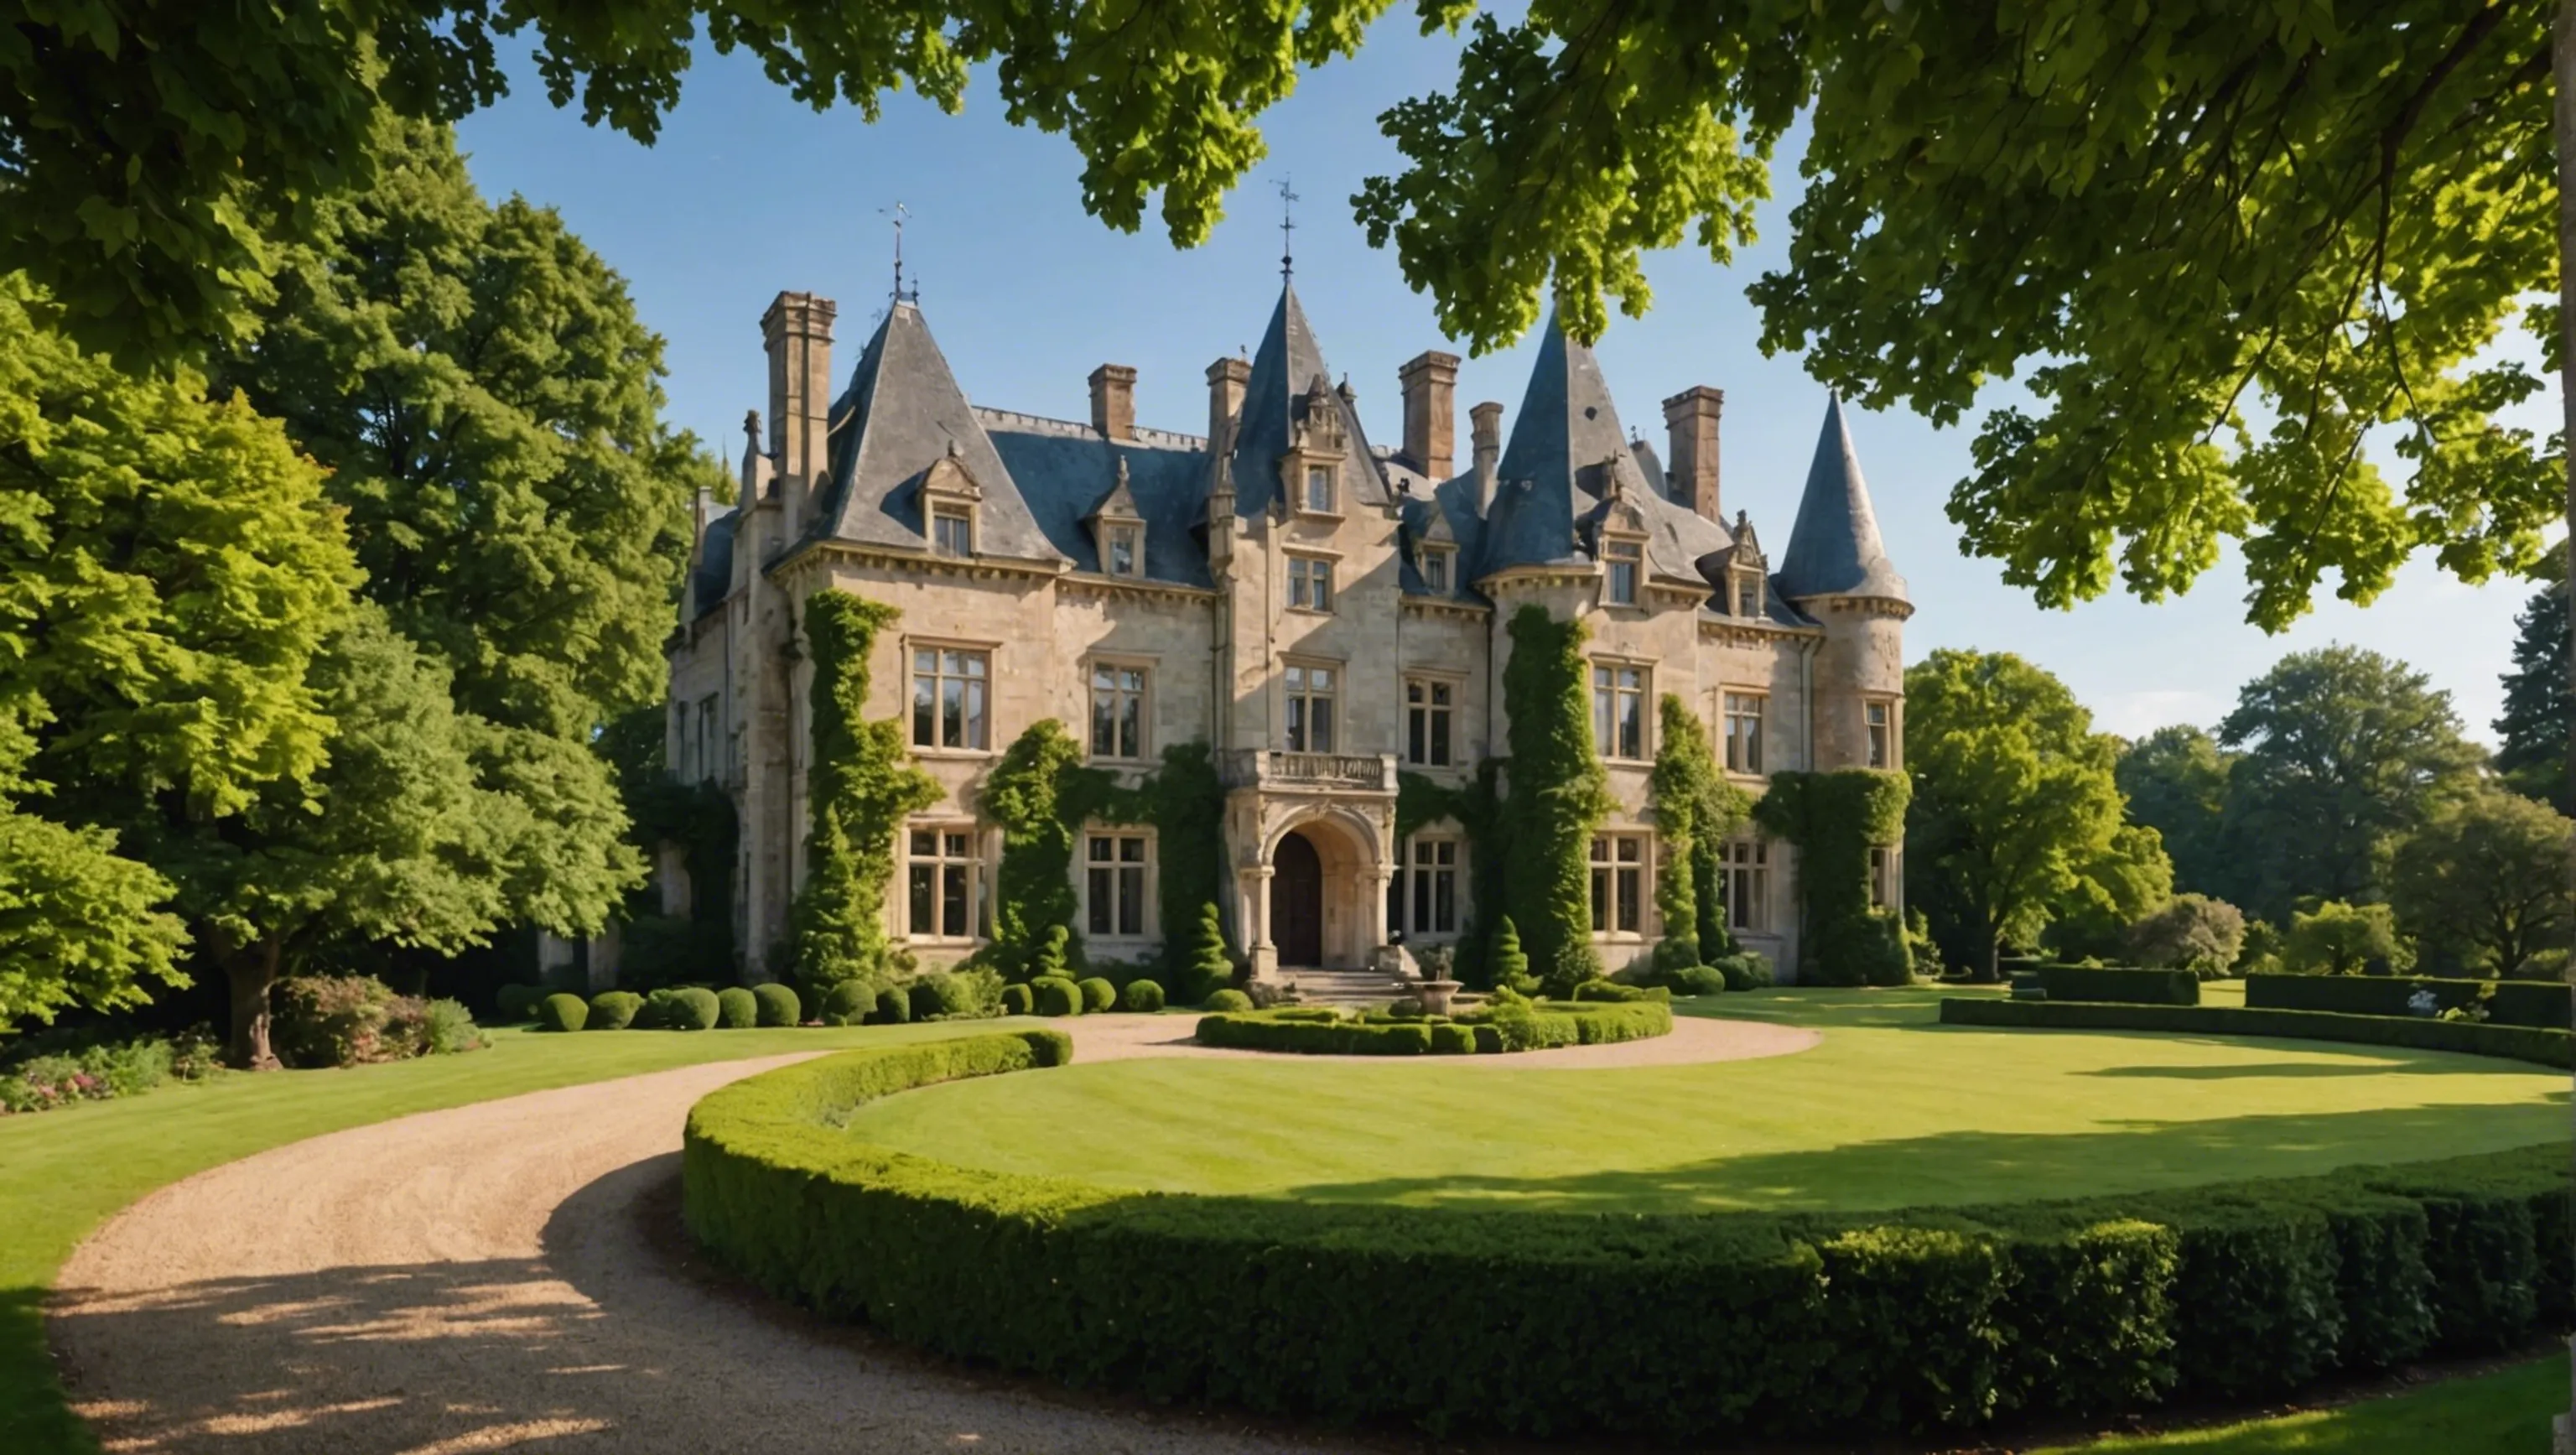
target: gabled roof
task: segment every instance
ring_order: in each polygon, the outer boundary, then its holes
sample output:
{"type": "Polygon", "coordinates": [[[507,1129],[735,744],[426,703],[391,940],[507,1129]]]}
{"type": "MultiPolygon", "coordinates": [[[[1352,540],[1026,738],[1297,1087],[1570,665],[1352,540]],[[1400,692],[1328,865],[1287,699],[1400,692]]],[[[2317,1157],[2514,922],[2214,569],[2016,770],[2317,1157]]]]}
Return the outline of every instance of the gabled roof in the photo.
{"type": "Polygon", "coordinates": [[[980,489],[976,554],[1055,562],[1063,557],[1033,520],[1007,467],[975,414],[914,303],[897,301],[863,350],[848,389],[833,410],[830,485],[807,531],[814,537],[923,549],[928,544],[918,488],[930,470],[948,460],[980,489]]]}
{"type": "Polygon", "coordinates": [[[1789,543],[1774,575],[1778,591],[1791,598],[1845,595],[1909,602],[1906,583],[1886,556],[1866,486],[1838,396],[1831,396],[1819,441],[1789,543]]]}
{"type": "Polygon", "coordinates": [[[1283,284],[1281,295],[1250,367],[1231,456],[1231,472],[1238,515],[1255,515],[1270,507],[1279,494],[1278,463],[1295,441],[1297,427],[1312,407],[1335,411],[1348,449],[1346,466],[1364,482],[1357,503],[1383,506],[1393,497],[1348,395],[1329,386],[1330,373],[1292,286],[1283,284]]]}
{"type": "Polygon", "coordinates": [[[1087,425],[980,407],[975,412],[1004,463],[1036,525],[1055,549],[1080,571],[1099,572],[1098,543],[1085,521],[1106,504],[1103,491],[1115,491],[1119,464],[1127,466],[1126,499],[1146,525],[1143,578],[1199,587],[1211,586],[1204,541],[1199,535],[1209,484],[1204,440],[1141,428],[1134,443],[1113,443],[1087,425]]]}
{"type": "Polygon", "coordinates": [[[1142,516],[1131,489],[1129,463],[1124,455],[1119,455],[1114,462],[1115,481],[1083,519],[1086,524],[1103,520],[1142,521],[1142,516]]]}

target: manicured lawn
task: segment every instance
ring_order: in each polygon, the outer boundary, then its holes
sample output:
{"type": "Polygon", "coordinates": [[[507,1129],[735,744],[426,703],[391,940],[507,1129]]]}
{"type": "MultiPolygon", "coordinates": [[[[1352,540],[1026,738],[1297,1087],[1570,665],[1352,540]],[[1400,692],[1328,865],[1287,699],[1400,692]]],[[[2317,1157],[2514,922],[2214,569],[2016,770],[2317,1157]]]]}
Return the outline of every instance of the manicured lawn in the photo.
{"type": "Polygon", "coordinates": [[[2041,1452],[2037,1455],[2139,1455],[2144,1452],[2168,1452],[2172,1455],[2445,1455],[2548,1455],[2551,1417],[2566,1410],[2569,1399],[2569,1365],[2563,1353],[2495,1373],[2445,1382],[2397,1396],[2370,1400],[2339,1408],[2158,1436],[2115,1439],[2041,1452]]]}
{"type": "Polygon", "coordinates": [[[60,1455],[97,1448],[65,1406],[44,1344],[40,1304],[58,1266],[86,1233],[122,1207],[168,1182],[290,1141],[417,1112],[698,1063],[956,1034],[985,1028],[938,1024],[887,1028],[738,1030],[688,1034],[636,1031],[559,1036],[514,1029],[494,1031],[490,1050],[342,1071],[227,1077],[203,1086],[174,1086],[134,1098],[0,1120],[0,1450],[13,1455],[60,1455]]]}
{"type": "Polygon", "coordinates": [[[1142,1188],[1374,1201],[1496,1203],[1577,1210],[1869,1208],[2063,1196],[2319,1171],[2355,1163],[2431,1158],[2564,1139],[2568,1078],[2512,1062],[2304,1042],[1989,1030],[1933,1024],[1934,993],[1781,992],[1688,1002],[1684,1008],[1821,1026],[1825,1043],[1799,1055],[1712,1065],[1575,1071],[1479,1064],[1311,1059],[1124,1061],[949,1085],[888,1098],[853,1117],[852,1134],[957,1162],[1142,1188]]]}

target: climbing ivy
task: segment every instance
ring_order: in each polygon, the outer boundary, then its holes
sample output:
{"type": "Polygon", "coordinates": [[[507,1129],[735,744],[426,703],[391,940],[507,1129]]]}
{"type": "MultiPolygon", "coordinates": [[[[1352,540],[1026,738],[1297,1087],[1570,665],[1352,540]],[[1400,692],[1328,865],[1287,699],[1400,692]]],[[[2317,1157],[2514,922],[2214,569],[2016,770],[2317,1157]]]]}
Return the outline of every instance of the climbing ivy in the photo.
{"type": "Polygon", "coordinates": [[[985,781],[981,808],[1004,832],[989,960],[1009,979],[1026,979],[1054,931],[1063,931],[1068,964],[1082,966],[1082,941],[1075,923],[1080,904],[1072,880],[1076,847],[1085,824],[1152,826],[1156,831],[1163,971],[1173,978],[1190,966],[1202,907],[1216,903],[1223,874],[1222,824],[1224,791],[1209,746],[1196,740],[1166,748],[1159,768],[1134,787],[1122,786],[1113,772],[1084,765],[1080,746],[1055,719],[1043,719],[1020,734],[985,781]]]}
{"type": "Polygon", "coordinates": [[[792,962],[797,977],[813,986],[884,978],[888,970],[883,898],[892,875],[896,837],[908,816],[941,800],[940,786],[911,763],[898,721],[863,719],[870,678],[868,663],[874,637],[900,617],[896,609],[842,592],[824,591],[807,598],[804,629],[814,668],[810,702],[814,759],[809,774],[807,877],[791,909],[792,962]]]}
{"type": "Polygon", "coordinates": [[[1666,855],[1656,882],[1657,905],[1664,933],[1654,952],[1653,967],[1659,972],[1710,962],[1736,949],[1725,925],[1717,846],[1746,813],[1749,799],[1718,772],[1706,726],[1677,695],[1665,694],[1659,702],[1659,748],[1649,782],[1650,803],[1666,855]]]}
{"type": "Polygon", "coordinates": [[[1446,820],[1460,827],[1467,854],[1469,914],[1461,926],[1452,974],[1470,988],[1485,989],[1493,985],[1494,942],[1506,895],[1505,882],[1510,826],[1500,798],[1501,760],[1488,759],[1479,764],[1473,780],[1455,788],[1418,773],[1399,772],[1395,834],[1401,844],[1422,828],[1446,820]]]}
{"type": "Polygon", "coordinates": [[[1541,606],[1522,606],[1507,624],[1514,650],[1502,681],[1509,726],[1509,810],[1514,827],[1505,850],[1504,892],[1533,968],[1550,987],[1568,986],[1600,974],[1600,959],[1590,944],[1589,843],[1613,805],[1596,752],[1585,690],[1584,627],[1580,621],[1557,622],[1541,606]]]}
{"type": "Polygon", "coordinates": [[[1830,985],[1902,985],[1910,979],[1910,960],[1902,926],[1891,912],[1873,908],[1869,901],[1868,849],[1900,843],[1911,785],[1904,774],[1858,769],[1819,773],[1784,772],[1773,775],[1753,814],[1766,829],[1798,846],[1802,926],[1800,982],[1830,985]]]}

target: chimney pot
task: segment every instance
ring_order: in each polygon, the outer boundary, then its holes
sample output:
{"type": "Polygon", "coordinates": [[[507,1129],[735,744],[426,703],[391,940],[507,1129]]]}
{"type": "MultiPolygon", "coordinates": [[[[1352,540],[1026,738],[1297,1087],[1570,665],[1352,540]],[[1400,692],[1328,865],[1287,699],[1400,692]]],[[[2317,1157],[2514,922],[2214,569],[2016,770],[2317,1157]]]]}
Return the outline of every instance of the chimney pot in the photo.
{"type": "Polygon", "coordinates": [[[1442,352],[1426,350],[1399,368],[1403,413],[1403,451],[1407,460],[1435,483],[1449,478],[1454,468],[1454,397],[1459,357],[1442,352]]]}
{"type": "Polygon", "coordinates": [[[1122,442],[1134,439],[1133,388],[1137,371],[1129,366],[1105,363],[1096,368],[1089,376],[1092,427],[1109,439],[1122,442]]]}
{"type": "Polygon", "coordinates": [[[1686,504],[1704,518],[1723,526],[1726,522],[1720,503],[1719,428],[1724,396],[1721,390],[1706,386],[1694,386],[1662,402],[1668,428],[1670,493],[1677,503],[1686,504]]]}
{"type": "Polygon", "coordinates": [[[1239,416],[1250,373],[1250,364],[1243,359],[1229,356],[1220,358],[1209,365],[1206,371],[1209,395],[1208,449],[1213,456],[1230,452],[1234,424],[1239,416]]]}
{"type": "Polygon", "coordinates": [[[1477,492],[1480,516],[1489,514],[1496,490],[1496,477],[1501,447],[1501,422],[1505,407],[1498,402],[1488,401],[1476,405],[1470,411],[1474,469],[1478,480],[1477,492]]]}

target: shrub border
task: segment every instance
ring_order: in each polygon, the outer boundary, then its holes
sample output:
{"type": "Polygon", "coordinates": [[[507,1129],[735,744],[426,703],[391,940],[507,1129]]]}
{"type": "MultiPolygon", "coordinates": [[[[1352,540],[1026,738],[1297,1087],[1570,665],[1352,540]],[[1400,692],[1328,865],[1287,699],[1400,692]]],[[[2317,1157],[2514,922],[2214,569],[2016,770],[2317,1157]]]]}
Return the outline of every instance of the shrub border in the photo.
{"type": "Polygon", "coordinates": [[[1501,1018],[1451,1021],[1469,1033],[1466,1038],[1436,1035],[1433,1021],[1370,1021],[1318,1016],[1303,1006],[1270,1011],[1222,1012],[1200,1017],[1193,1038],[1206,1046],[1305,1055],[1404,1055],[1502,1053],[1583,1044],[1602,1044],[1648,1039],[1671,1033],[1669,998],[1662,1000],[1535,1002],[1524,1019],[1530,1024],[1517,1034],[1494,1023],[1501,1018]]]}
{"type": "Polygon", "coordinates": [[[930,1350],[1075,1383],[1340,1419],[1374,1418],[1542,1435],[1626,1433],[1681,1439],[1974,1426],[2011,1411],[2093,1414],[2183,1397],[2255,1397],[2291,1388],[2337,1367],[2376,1367],[2432,1350],[2494,1349],[2571,1310],[2568,1169],[2559,1145],[2435,1162],[2079,1201],[1836,1215],[1708,1214],[1595,1215],[1152,1194],[962,1167],[871,1145],[841,1130],[851,1109],[875,1097],[940,1081],[1066,1063],[1069,1040],[1044,1029],[856,1051],[780,1069],[713,1092],[691,1111],[682,1168],[688,1228],[716,1256],[773,1293],[930,1350]]]}
{"type": "Polygon", "coordinates": [[[2319,1011],[2390,1016],[2414,1016],[2406,1001],[2419,989],[2432,991],[2438,1009],[2444,1010],[2485,999],[2489,1023],[2569,1030],[2572,1000],[2564,982],[2463,979],[2425,976],[2340,976],[2264,973],[2245,976],[2245,1004],[2251,1008],[2319,1011]]]}
{"type": "Polygon", "coordinates": [[[2340,1041],[2512,1059],[2558,1069],[2570,1069],[2573,1033],[2547,1028],[2333,1012],[2211,1006],[2177,1006],[2098,1002],[2032,1001],[1949,996],[1940,1002],[1940,1022],[1953,1025],[2194,1033],[2340,1041]]]}
{"type": "Polygon", "coordinates": [[[2101,1002],[2189,1006],[2200,1004],[2200,979],[2190,970],[2041,964],[2032,971],[2049,1001],[2097,1003],[2101,1002]]]}

